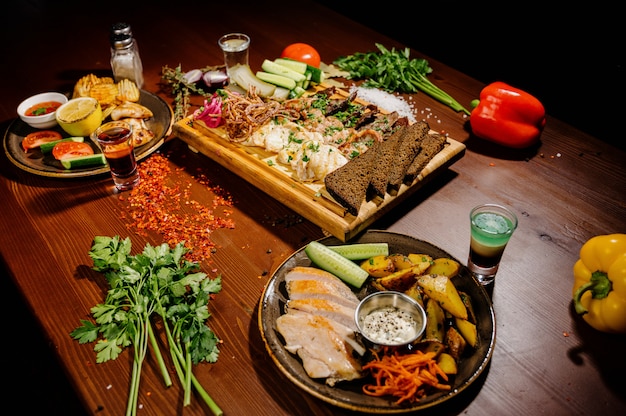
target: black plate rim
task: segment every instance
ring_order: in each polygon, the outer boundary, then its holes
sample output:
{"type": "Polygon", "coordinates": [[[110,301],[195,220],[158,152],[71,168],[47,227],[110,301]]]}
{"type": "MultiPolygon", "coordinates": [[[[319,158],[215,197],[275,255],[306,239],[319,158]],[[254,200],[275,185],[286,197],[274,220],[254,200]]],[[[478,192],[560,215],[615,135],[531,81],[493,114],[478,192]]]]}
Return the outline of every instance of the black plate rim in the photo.
{"type": "MultiPolygon", "coordinates": [[[[461,273],[456,279],[462,279],[463,287],[470,287],[480,298],[480,309],[486,309],[481,317],[483,335],[488,332],[488,339],[481,341],[481,347],[473,354],[479,354],[477,363],[465,379],[455,379],[451,391],[431,394],[426,399],[408,406],[396,406],[391,399],[373,398],[363,395],[361,402],[355,402],[332,392],[345,392],[336,386],[331,388],[308,377],[298,377],[285,360],[285,355],[291,363],[300,361],[285,351],[279,336],[275,334],[268,320],[272,308],[276,307],[271,298],[275,291],[277,282],[281,278],[280,273],[295,263],[302,265],[308,261],[303,246],[280,264],[264,288],[259,304],[258,325],[267,351],[278,369],[295,385],[306,392],[328,403],[341,408],[373,414],[395,414],[412,412],[436,406],[458,395],[476,381],[488,366],[493,354],[496,337],[495,315],[491,299],[485,288],[474,279],[463,263],[461,273]]],[[[457,260],[442,249],[430,243],[405,234],[381,230],[369,230],[346,243],[332,236],[316,240],[327,245],[348,244],[362,242],[388,241],[394,238],[430,247],[440,256],[445,256],[457,260]]]]}
{"type": "MultiPolygon", "coordinates": [[[[42,170],[24,163],[12,148],[9,144],[9,140],[20,140],[21,136],[12,133],[17,127],[26,128],[35,131],[42,129],[35,129],[27,125],[19,118],[15,118],[7,128],[3,137],[3,145],[6,156],[13,164],[22,170],[40,176],[59,178],[80,178],[104,174],[110,172],[109,166],[96,167],[72,170],[68,170],[58,169],[42,170]]],[[[160,127],[162,131],[146,144],[136,148],[136,159],[140,161],[147,157],[159,148],[165,141],[165,139],[171,132],[173,124],[173,110],[162,98],[157,95],[145,90],[141,90],[139,103],[146,105],[154,114],[154,117],[146,123],[150,129],[150,123],[159,118],[163,118],[164,122],[160,127]],[[143,103],[148,99],[154,105],[147,105],[143,103]]],[[[66,137],[68,135],[57,126],[50,129],[57,129],[66,137]]]]}

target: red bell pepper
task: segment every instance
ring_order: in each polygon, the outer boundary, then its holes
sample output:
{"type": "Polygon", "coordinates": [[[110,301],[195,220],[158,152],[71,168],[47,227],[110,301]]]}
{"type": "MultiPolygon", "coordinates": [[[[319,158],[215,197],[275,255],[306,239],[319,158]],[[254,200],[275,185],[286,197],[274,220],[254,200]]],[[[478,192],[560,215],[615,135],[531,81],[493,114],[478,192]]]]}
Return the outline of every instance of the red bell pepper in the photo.
{"type": "Polygon", "coordinates": [[[537,143],[546,123],[545,110],[544,106],[537,98],[526,92],[502,82],[493,82],[485,87],[481,92],[478,104],[472,111],[470,115],[470,123],[472,131],[477,137],[495,142],[501,145],[514,148],[525,148],[537,143]]]}

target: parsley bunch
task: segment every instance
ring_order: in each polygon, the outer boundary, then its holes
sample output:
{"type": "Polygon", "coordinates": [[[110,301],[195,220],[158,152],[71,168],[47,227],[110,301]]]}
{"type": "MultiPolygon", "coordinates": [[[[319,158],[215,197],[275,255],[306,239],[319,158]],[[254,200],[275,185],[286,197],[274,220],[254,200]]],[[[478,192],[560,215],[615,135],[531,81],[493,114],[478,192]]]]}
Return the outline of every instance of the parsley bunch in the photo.
{"type": "Polygon", "coordinates": [[[221,276],[211,279],[204,273],[199,272],[199,265],[183,258],[187,250],[182,242],[172,249],[165,243],[156,247],[146,245],[142,253],[132,256],[130,238],[121,240],[119,236],[112,237],[96,236],[89,254],[94,264],[93,269],[104,274],[110,287],[104,302],[90,309],[95,322],[81,319],[81,325],[72,331],[70,335],[82,344],[95,341],[96,361],[100,363],[117,358],[124,348],[132,345],[134,357],[126,416],[136,415],[138,394],[142,364],[150,345],[158,363],[166,386],[172,384],[153,329],[153,319],[161,319],[166,335],[170,354],[178,377],[184,388],[184,406],[189,405],[192,384],[215,415],[221,415],[222,411],[199,383],[193,374],[193,365],[203,361],[216,362],[219,354],[219,339],[206,324],[209,317],[208,304],[211,294],[221,291],[221,276]]]}
{"type": "Polygon", "coordinates": [[[408,47],[402,51],[398,51],[394,48],[388,50],[383,45],[376,43],[379,52],[357,53],[351,55],[340,57],[333,62],[341,69],[348,72],[350,79],[365,79],[363,86],[370,88],[378,88],[387,92],[414,93],[421,91],[452,108],[456,111],[462,111],[468,115],[471,113],[447,93],[432,83],[426,76],[433,72],[426,59],[410,59],[410,51],[408,47]]]}

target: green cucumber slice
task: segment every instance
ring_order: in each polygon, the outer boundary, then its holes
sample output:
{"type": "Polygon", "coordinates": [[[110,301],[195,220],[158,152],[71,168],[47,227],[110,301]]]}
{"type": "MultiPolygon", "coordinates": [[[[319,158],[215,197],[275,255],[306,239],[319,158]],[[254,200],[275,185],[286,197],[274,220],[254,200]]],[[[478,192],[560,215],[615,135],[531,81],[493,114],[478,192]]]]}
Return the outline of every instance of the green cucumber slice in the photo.
{"type": "Polygon", "coordinates": [[[297,82],[303,81],[306,77],[304,74],[296,72],[289,68],[282,65],[278,64],[271,60],[265,59],[261,67],[263,71],[273,74],[280,75],[285,77],[290,78],[297,82]]]}
{"type": "Polygon", "coordinates": [[[296,81],[291,78],[284,76],[262,71],[257,71],[256,76],[263,81],[267,82],[271,84],[291,90],[296,87],[296,81]]]}
{"type": "Polygon", "coordinates": [[[106,160],[103,153],[98,153],[93,155],[81,156],[73,158],[62,160],[61,163],[65,169],[71,169],[78,168],[87,167],[106,164],[106,160]]]}
{"type": "Polygon", "coordinates": [[[301,97],[306,92],[302,87],[298,86],[291,90],[290,89],[289,96],[290,99],[297,98],[301,97]]]}
{"type": "Polygon", "coordinates": [[[68,137],[70,138],[66,138],[46,143],[44,143],[40,145],[40,149],[43,154],[50,154],[55,145],[61,142],[73,141],[74,142],[84,142],[84,137],[68,137]]]}
{"type": "Polygon", "coordinates": [[[324,73],[320,68],[317,68],[310,65],[308,65],[307,68],[307,72],[311,72],[311,76],[310,81],[317,84],[321,83],[325,80],[324,73]]]}
{"type": "Polygon", "coordinates": [[[381,255],[388,256],[389,254],[389,250],[388,243],[359,243],[336,246],[326,246],[334,251],[351,260],[364,260],[372,257],[381,255]]]}
{"type": "Polygon", "coordinates": [[[305,252],[311,261],[320,268],[335,275],[345,282],[359,289],[369,276],[368,272],[352,261],[322,244],[316,241],[311,241],[305,248],[305,252]]]}
{"type": "Polygon", "coordinates": [[[306,71],[308,66],[306,63],[298,61],[292,59],[282,58],[278,58],[273,61],[276,63],[282,65],[291,69],[292,70],[302,74],[305,74],[306,71]]]}

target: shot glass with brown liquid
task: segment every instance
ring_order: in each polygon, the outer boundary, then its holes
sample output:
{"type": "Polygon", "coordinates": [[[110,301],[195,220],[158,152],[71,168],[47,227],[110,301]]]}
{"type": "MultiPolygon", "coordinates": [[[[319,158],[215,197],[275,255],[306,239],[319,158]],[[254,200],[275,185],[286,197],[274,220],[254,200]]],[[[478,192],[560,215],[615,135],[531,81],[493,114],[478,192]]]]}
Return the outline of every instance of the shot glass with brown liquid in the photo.
{"type": "Polygon", "coordinates": [[[92,133],[92,139],[98,143],[106,159],[111,172],[115,187],[119,191],[124,191],[132,189],[138,183],[140,178],[138,173],[137,164],[134,152],[134,146],[132,138],[132,125],[123,121],[112,121],[102,125],[92,133]]]}

